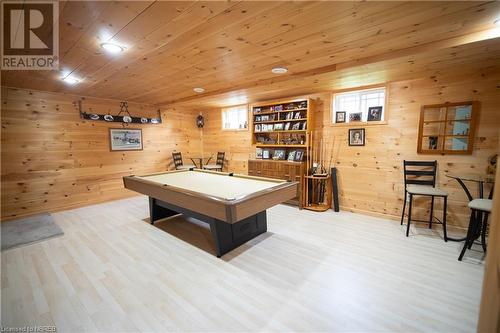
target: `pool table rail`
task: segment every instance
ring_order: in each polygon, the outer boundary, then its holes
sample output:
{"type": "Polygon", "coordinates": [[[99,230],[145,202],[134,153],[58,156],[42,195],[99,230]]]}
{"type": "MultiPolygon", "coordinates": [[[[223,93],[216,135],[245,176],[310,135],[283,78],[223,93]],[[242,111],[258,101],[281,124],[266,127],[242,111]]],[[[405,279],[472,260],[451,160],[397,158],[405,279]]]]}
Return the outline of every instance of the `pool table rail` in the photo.
{"type": "MultiPolygon", "coordinates": [[[[139,176],[127,176],[123,177],[124,184],[125,188],[144,194],[159,200],[197,212],[204,215],[209,216],[228,223],[234,223],[253,215],[257,212],[263,211],[275,205],[286,201],[296,196],[298,186],[298,182],[289,182],[280,180],[226,173],[219,173],[197,169],[191,171],[213,173],[219,176],[237,177],[274,182],[275,186],[242,196],[228,199],[189,190],[148,180],[139,176]]],[[[187,172],[183,170],[173,172],[187,172]]]]}

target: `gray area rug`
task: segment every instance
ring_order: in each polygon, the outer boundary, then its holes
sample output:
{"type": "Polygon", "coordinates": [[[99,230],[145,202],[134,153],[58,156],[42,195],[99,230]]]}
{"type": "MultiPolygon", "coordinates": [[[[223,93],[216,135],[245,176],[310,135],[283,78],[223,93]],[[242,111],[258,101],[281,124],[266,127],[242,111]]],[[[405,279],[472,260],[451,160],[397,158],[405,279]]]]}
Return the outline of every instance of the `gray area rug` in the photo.
{"type": "Polygon", "coordinates": [[[5,250],[11,248],[29,244],[46,239],[64,234],[62,230],[54,221],[51,215],[47,213],[0,223],[1,231],[1,250],[5,250]]]}

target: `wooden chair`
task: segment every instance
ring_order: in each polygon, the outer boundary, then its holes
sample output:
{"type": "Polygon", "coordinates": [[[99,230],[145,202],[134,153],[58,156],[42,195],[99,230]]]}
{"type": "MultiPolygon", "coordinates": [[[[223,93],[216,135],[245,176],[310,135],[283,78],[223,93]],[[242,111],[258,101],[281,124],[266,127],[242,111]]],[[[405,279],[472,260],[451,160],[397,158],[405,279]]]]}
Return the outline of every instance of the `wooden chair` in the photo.
{"type": "Polygon", "coordinates": [[[172,155],[174,163],[175,169],[180,170],[184,170],[194,168],[196,168],[196,166],[192,164],[183,164],[182,155],[180,152],[172,152],[172,155]]]}
{"type": "Polygon", "coordinates": [[[210,170],[223,171],[223,167],[225,158],[225,152],[218,152],[217,155],[216,163],[214,164],[208,164],[203,167],[205,169],[210,170]]]}
{"type": "Polygon", "coordinates": [[[446,243],[448,239],[446,228],[447,202],[448,193],[445,191],[435,186],[437,169],[437,161],[408,161],[404,160],[404,171],[405,193],[401,221],[401,225],[403,225],[407,198],[409,202],[408,218],[406,236],[407,238],[409,235],[410,226],[412,219],[411,217],[412,211],[413,196],[424,196],[431,197],[430,217],[428,221],[418,220],[413,220],[415,222],[428,222],[430,230],[432,227],[433,219],[436,219],[436,223],[444,225],[443,226],[444,239],[446,243]],[[435,197],[442,197],[444,201],[443,204],[443,220],[441,221],[434,217],[433,211],[434,207],[434,201],[435,197]]]}
{"type": "Polygon", "coordinates": [[[492,210],[492,199],[474,199],[468,203],[468,207],[471,209],[471,216],[468,228],[466,239],[464,245],[458,259],[461,262],[467,248],[471,248],[476,238],[481,234],[481,244],[484,252],[486,253],[486,236],[487,222],[488,216],[492,210]]]}

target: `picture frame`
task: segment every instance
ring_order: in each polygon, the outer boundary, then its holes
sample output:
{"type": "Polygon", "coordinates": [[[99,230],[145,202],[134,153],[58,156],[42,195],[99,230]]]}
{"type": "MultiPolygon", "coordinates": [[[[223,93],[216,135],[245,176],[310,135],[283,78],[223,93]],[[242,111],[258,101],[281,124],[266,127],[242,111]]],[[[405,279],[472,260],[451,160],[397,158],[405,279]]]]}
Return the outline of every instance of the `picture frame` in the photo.
{"type": "Polygon", "coordinates": [[[358,128],[354,129],[349,129],[348,134],[348,142],[349,146],[365,146],[365,129],[363,128],[358,128]]]}
{"type": "Polygon", "coordinates": [[[296,151],[294,150],[289,152],[287,160],[290,161],[294,161],[295,159],[296,151]]]}
{"type": "Polygon", "coordinates": [[[261,132],[262,128],[261,124],[255,124],[255,126],[254,131],[257,132],[261,132]]]}
{"type": "Polygon", "coordinates": [[[278,160],[285,160],[286,152],[286,150],[284,149],[276,149],[274,150],[273,159],[278,160]]]}
{"type": "Polygon", "coordinates": [[[346,121],[346,112],[344,111],[339,111],[335,113],[335,123],[345,123],[346,121]]]}
{"type": "Polygon", "coordinates": [[[258,159],[262,159],[263,153],[263,149],[261,148],[256,148],[256,158],[258,159]]]}
{"type": "Polygon", "coordinates": [[[271,157],[271,153],[269,149],[263,149],[262,152],[262,159],[270,159],[271,157]]]}
{"type": "Polygon", "coordinates": [[[256,116],[255,118],[255,122],[260,122],[261,120],[261,116],[256,116]]]}
{"type": "Polygon", "coordinates": [[[368,110],[367,121],[381,121],[382,119],[383,106],[377,106],[375,107],[369,107],[368,110]]]}
{"type": "Polygon", "coordinates": [[[294,161],[297,162],[301,162],[303,161],[304,151],[302,150],[297,150],[295,154],[294,161]]]}
{"type": "Polygon", "coordinates": [[[142,129],[120,128],[109,128],[110,151],[126,151],[143,150],[142,129]]]}
{"type": "Polygon", "coordinates": [[[349,122],[361,122],[362,120],[362,112],[357,112],[355,113],[350,113],[349,116],[349,122]]]}

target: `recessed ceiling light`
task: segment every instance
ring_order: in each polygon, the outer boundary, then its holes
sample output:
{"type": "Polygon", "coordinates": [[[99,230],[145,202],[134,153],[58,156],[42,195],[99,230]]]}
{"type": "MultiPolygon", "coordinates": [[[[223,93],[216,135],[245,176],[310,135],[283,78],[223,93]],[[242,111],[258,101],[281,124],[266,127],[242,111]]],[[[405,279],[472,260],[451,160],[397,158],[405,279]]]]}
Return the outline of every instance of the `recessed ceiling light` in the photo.
{"type": "Polygon", "coordinates": [[[63,77],[62,80],[66,83],[70,85],[74,85],[79,83],[80,81],[80,80],[74,77],[70,76],[65,76],[67,77],[63,77]]]}
{"type": "Polygon", "coordinates": [[[108,52],[113,54],[117,54],[123,51],[124,49],[124,48],[116,44],[110,43],[102,43],[101,46],[104,49],[108,52]]]}
{"type": "Polygon", "coordinates": [[[200,87],[197,87],[193,88],[193,91],[197,93],[202,93],[206,90],[205,89],[200,87]]]}
{"type": "Polygon", "coordinates": [[[274,67],[276,68],[272,68],[272,73],[277,74],[283,74],[288,72],[288,69],[284,67],[274,67]]]}
{"type": "Polygon", "coordinates": [[[495,25],[500,26],[500,18],[499,18],[495,20],[494,23],[495,25]]]}

